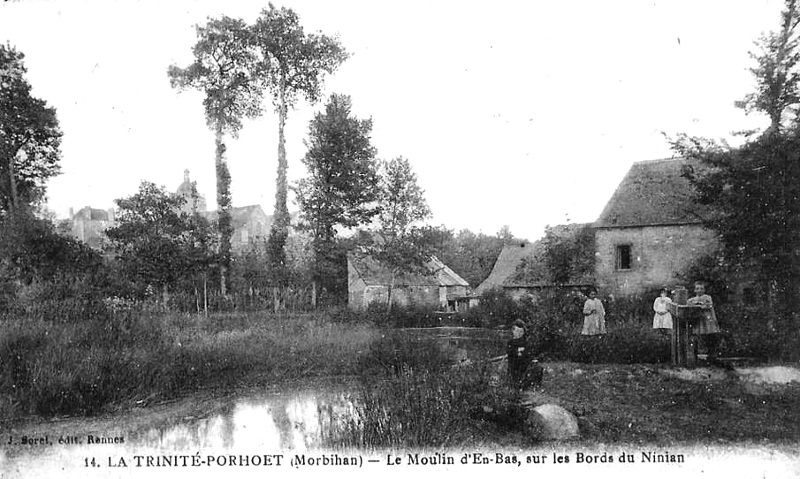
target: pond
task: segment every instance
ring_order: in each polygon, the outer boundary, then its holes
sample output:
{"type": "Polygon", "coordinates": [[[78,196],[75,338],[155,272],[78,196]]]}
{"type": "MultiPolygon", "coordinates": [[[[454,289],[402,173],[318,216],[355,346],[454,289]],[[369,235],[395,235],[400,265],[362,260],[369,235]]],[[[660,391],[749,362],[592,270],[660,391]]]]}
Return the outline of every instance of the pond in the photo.
{"type": "MultiPolygon", "coordinates": [[[[354,403],[358,388],[358,379],[343,379],[306,381],[274,390],[243,394],[223,399],[199,396],[157,406],[143,408],[108,417],[42,421],[21,426],[0,436],[0,476],[50,477],[53,470],[78,471],[85,467],[93,471],[92,458],[103,463],[101,467],[109,467],[107,463],[123,459],[129,467],[138,461],[145,465],[148,456],[157,461],[185,461],[184,457],[165,459],[160,455],[183,456],[200,453],[206,461],[206,455],[247,454],[263,456],[288,451],[297,452],[325,448],[325,428],[338,421],[347,421],[354,417],[354,403]]],[[[404,329],[402,333],[414,339],[435,338],[447,351],[458,359],[489,358],[503,353],[504,340],[501,332],[468,328],[451,328],[404,329]]]]}
{"type": "Polygon", "coordinates": [[[203,400],[199,405],[177,404],[151,412],[143,410],[138,418],[131,413],[118,417],[80,421],[48,422],[3,434],[0,455],[0,478],[19,473],[21,477],[49,476],[48,471],[67,469],[93,468],[92,459],[103,468],[121,459],[128,467],[149,466],[175,467],[174,463],[192,461],[188,456],[199,453],[205,463],[209,455],[229,462],[229,454],[244,455],[256,461],[281,461],[275,455],[285,451],[300,452],[324,447],[322,432],[325,424],[353,416],[353,400],[345,384],[297,388],[290,391],[245,396],[235,399],[203,400]]]}

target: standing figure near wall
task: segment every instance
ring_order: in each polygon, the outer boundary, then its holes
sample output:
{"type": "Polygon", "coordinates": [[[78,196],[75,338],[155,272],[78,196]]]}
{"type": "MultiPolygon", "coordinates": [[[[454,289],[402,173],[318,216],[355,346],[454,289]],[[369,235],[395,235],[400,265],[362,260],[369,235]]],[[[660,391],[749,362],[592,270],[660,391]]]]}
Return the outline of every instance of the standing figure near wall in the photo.
{"type": "Polygon", "coordinates": [[[669,311],[669,306],[672,302],[668,294],[668,290],[665,286],[660,292],[660,296],[655,299],[653,307],[655,313],[653,321],[653,329],[672,329],[673,325],[673,319],[671,314],[669,311]]]}
{"type": "Polygon", "coordinates": [[[588,292],[588,298],[584,304],[583,310],[584,320],[582,335],[598,335],[606,333],[605,320],[605,311],[603,306],[601,300],[597,298],[597,290],[593,288],[588,292]]]}
{"type": "Polygon", "coordinates": [[[706,350],[706,353],[710,361],[715,361],[717,357],[718,351],[719,334],[720,330],[715,313],[712,299],[710,295],[706,294],[705,287],[705,283],[697,281],[694,285],[695,296],[688,300],[689,305],[697,306],[701,308],[701,318],[692,327],[692,333],[698,337],[706,350]]]}

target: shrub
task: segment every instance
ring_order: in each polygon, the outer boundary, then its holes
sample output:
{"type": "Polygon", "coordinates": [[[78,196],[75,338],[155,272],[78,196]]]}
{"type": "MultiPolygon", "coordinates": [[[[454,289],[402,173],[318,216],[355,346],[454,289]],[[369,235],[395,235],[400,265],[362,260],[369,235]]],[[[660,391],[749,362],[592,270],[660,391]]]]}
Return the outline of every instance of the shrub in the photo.
{"type": "Polygon", "coordinates": [[[322,418],[321,430],[323,439],[329,447],[386,448],[423,448],[456,446],[468,442],[472,437],[476,411],[503,409],[515,401],[514,392],[504,387],[493,387],[489,369],[481,366],[442,369],[430,368],[421,365],[417,368],[403,367],[389,379],[377,381],[364,379],[354,401],[354,410],[346,415],[322,418]]]}
{"type": "Polygon", "coordinates": [[[494,288],[486,291],[481,295],[478,306],[469,311],[468,317],[480,317],[484,326],[500,325],[509,323],[518,318],[524,313],[523,308],[500,288],[494,288]]]}
{"type": "Polygon", "coordinates": [[[657,363],[668,362],[670,358],[669,336],[642,325],[628,324],[611,329],[608,334],[597,336],[585,336],[577,334],[564,338],[564,348],[562,359],[578,362],[591,363],[615,363],[622,364],[645,363],[657,363]]]}
{"type": "Polygon", "coordinates": [[[444,347],[432,337],[420,338],[403,331],[384,330],[380,338],[370,344],[368,353],[361,359],[361,371],[368,371],[376,368],[398,374],[409,369],[416,370],[424,369],[437,370],[451,366],[455,361],[455,356],[448,348],[444,347]]]}

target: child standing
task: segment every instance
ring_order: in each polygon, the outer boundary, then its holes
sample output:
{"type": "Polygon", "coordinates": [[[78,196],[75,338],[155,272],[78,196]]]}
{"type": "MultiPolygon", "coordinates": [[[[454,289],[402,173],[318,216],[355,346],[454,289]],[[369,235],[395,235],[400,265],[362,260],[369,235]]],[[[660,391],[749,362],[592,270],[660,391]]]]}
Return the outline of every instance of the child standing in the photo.
{"type": "Polygon", "coordinates": [[[716,360],[717,352],[718,334],[720,331],[714,310],[711,296],[705,293],[705,284],[698,280],[694,285],[694,290],[695,296],[689,299],[687,304],[700,307],[702,312],[701,318],[692,326],[693,334],[698,335],[706,347],[707,357],[712,361],[716,360]]]}
{"type": "Polygon", "coordinates": [[[605,312],[601,301],[597,297],[597,290],[593,288],[589,291],[588,296],[583,308],[584,322],[581,335],[598,335],[606,333],[605,322],[605,312]]]}
{"type": "Polygon", "coordinates": [[[668,295],[668,290],[665,286],[660,292],[660,296],[655,299],[653,307],[655,313],[653,321],[653,329],[672,329],[673,325],[672,315],[669,311],[669,306],[672,302],[668,295]]]}

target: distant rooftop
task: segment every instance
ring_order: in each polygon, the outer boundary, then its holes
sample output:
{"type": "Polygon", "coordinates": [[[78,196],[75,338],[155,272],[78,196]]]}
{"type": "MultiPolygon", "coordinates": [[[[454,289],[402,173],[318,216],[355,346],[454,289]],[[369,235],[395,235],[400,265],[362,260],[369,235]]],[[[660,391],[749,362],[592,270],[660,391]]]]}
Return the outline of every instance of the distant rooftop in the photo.
{"type": "Polygon", "coordinates": [[[505,244],[498,257],[489,275],[475,290],[475,294],[479,295],[488,290],[502,287],[505,281],[514,276],[517,270],[517,267],[524,259],[533,257],[535,243],[514,240],[505,244]]]}

